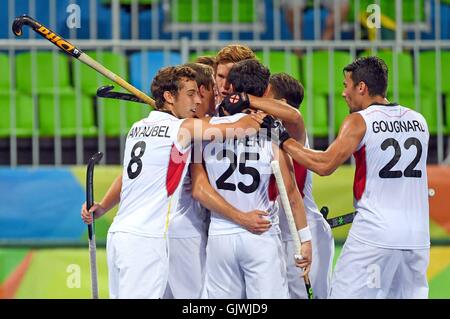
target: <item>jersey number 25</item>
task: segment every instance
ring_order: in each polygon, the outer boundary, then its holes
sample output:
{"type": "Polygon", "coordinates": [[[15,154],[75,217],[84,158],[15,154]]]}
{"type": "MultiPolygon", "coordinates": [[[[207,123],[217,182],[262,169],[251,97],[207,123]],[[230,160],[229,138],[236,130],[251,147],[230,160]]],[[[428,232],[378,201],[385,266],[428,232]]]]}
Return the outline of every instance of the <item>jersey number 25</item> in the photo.
{"type": "Polygon", "coordinates": [[[239,162],[237,160],[237,156],[232,150],[226,149],[217,153],[217,160],[223,160],[224,158],[228,158],[230,162],[228,169],[220,176],[216,182],[217,189],[220,189],[232,191],[236,191],[237,188],[244,193],[251,193],[257,190],[260,183],[260,175],[257,169],[253,167],[246,166],[246,160],[259,160],[260,156],[259,153],[253,153],[247,152],[241,153],[239,158],[239,162]],[[235,184],[227,182],[226,181],[233,173],[237,168],[236,164],[238,163],[238,168],[239,172],[243,175],[250,175],[252,178],[252,182],[249,186],[241,182],[237,183],[237,187],[235,184]]]}

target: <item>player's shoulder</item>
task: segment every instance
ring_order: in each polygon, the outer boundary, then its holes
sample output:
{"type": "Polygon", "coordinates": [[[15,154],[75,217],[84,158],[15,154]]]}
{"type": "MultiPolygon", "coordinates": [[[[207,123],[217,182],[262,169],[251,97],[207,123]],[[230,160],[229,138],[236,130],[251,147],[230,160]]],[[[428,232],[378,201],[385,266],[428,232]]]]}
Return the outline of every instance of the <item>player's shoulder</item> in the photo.
{"type": "Polygon", "coordinates": [[[413,116],[424,122],[426,122],[426,120],[424,116],[419,112],[409,107],[404,106],[400,105],[401,108],[404,114],[407,113],[408,113],[413,116]]]}
{"type": "Polygon", "coordinates": [[[174,129],[176,130],[182,123],[184,119],[180,119],[167,112],[153,111],[147,116],[133,123],[129,131],[128,136],[129,138],[140,137],[146,137],[160,135],[167,137],[171,136],[174,129]]]}
{"type": "Polygon", "coordinates": [[[423,123],[427,123],[427,122],[424,116],[419,112],[415,110],[410,107],[405,106],[400,104],[395,104],[395,106],[398,110],[398,117],[403,118],[406,116],[406,118],[412,120],[410,119],[417,120],[423,123]]]}
{"type": "Polygon", "coordinates": [[[154,110],[155,111],[150,112],[150,114],[146,117],[141,120],[148,121],[158,121],[165,120],[175,122],[179,121],[183,121],[183,119],[181,119],[175,116],[171,113],[170,112],[154,110]]]}
{"type": "Polygon", "coordinates": [[[365,124],[365,113],[361,113],[365,110],[351,113],[344,119],[343,124],[352,125],[361,125],[365,124]]]}
{"type": "Polygon", "coordinates": [[[360,111],[358,112],[354,112],[348,115],[343,121],[340,128],[338,136],[352,135],[352,136],[356,135],[362,137],[366,132],[367,126],[366,117],[363,116],[360,111]]]}

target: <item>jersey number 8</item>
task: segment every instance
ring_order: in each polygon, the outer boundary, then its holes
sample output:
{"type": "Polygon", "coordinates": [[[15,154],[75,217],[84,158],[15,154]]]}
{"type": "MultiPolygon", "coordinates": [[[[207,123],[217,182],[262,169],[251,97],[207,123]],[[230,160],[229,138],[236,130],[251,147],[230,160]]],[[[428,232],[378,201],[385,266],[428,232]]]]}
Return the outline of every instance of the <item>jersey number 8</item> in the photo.
{"type": "Polygon", "coordinates": [[[146,148],[146,144],[144,141],[140,141],[134,145],[132,150],[131,153],[131,159],[128,165],[127,170],[128,177],[131,179],[135,178],[141,173],[143,164],[141,158],[144,154],[146,148]],[[137,166],[136,170],[133,170],[133,164],[136,164],[137,166]],[[140,154],[136,155],[136,150],[139,149],[139,153],[140,154]]]}

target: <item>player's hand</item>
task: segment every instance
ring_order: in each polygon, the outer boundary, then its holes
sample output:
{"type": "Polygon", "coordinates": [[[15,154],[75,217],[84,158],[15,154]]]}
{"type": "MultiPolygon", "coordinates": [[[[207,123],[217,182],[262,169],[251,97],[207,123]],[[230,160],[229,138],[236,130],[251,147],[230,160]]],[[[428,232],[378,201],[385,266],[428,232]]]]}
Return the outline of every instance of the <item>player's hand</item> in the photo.
{"type": "Polygon", "coordinates": [[[248,128],[246,129],[254,129],[253,135],[254,134],[255,134],[260,130],[261,126],[262,120],[261,116],[256,116],[252,114],[251,115],[247,115],[242,117],[239,121],[241,121],[245,123],[244,126],[248,128]]]}
{"type": "Polygon", "coordinates": [[[103,215],[106,211],[104,207],[103,207],[98,203],[94,203],[94,204],[88,212],[86,205],[86,203],[83,203],[81,210],[81,217],[84,223],[87,224],[91,224],[93,220],[92,221],[92,216],[94,215],[96,219],[103,215]],[[95,211],[95,214],[91,214],[94,213],[95,211]]]}
{"type": "Polygon", "coordinates": [[[249,231],[255,234],[261,234],[270,229],[271,224],[270,220],[266,217],[269,215],[266,211],[254,210],[253,211],[247,212],[242,214],[240,222],[240,225],[249,231]]]}
{"type": "Polygon", "coordinates": [[[283,144],[286,140],[290,138],[290,136],[286,129],[283,125],[282,122],[269,115],[266,115],[263,119],[261,126],[262,129],[265,129],[268,138],[275,142],[281,149],[283,144]]]}
{"type": "Polygon", "coordinates": [[[275,119],[274,117],[270,115],[266,115],[263,119],[262,123],[261,124],[261,128],[269,129],[273,128],[275,119]]]}
{"type": "Polygon", "coordinates": [[[227,95],[222,101],[220,106],[231,115],[233,115],[237,113],[240,113],[245,109],[250,107],[250,102],[247,94],[245,93],[234,93],[227,95]]]}
{"type": "Polygon", "coordinates": [[[269,116],[268,114],[261,111],[256,111],[258,112],[254,112],[250,113],[250,115],[255,121],[259,123],[261,129],[262,128],[264,127],[264,119],[268,116],[269,116]]]}
{"type": "Polygon", "coordinates": [[[301,244],[301,249],[300,254],[301,258],[295,258],[295,263],[297,267],[302,268],[303,268],[304,272],[303,271],[303,276],[308,275],[310,271],[312,259],[312,246],[311,241],[307,241],[301,244]]]}

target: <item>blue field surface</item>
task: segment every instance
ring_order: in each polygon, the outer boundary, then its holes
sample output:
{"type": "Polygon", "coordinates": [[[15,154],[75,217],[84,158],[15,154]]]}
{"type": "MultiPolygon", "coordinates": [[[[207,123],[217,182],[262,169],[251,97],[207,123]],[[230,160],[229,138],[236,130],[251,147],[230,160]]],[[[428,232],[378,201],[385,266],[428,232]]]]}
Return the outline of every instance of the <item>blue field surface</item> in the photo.
{"type": "Polygon", "coordinates": [[[79,240],[85,230],[85,226],[81,221],[79,214],[81,205],[84,201],[84,190],[69,169],[42,169],[22,168],[20,169],[0,169],[0,240],[57,240],[79,240]]]}

